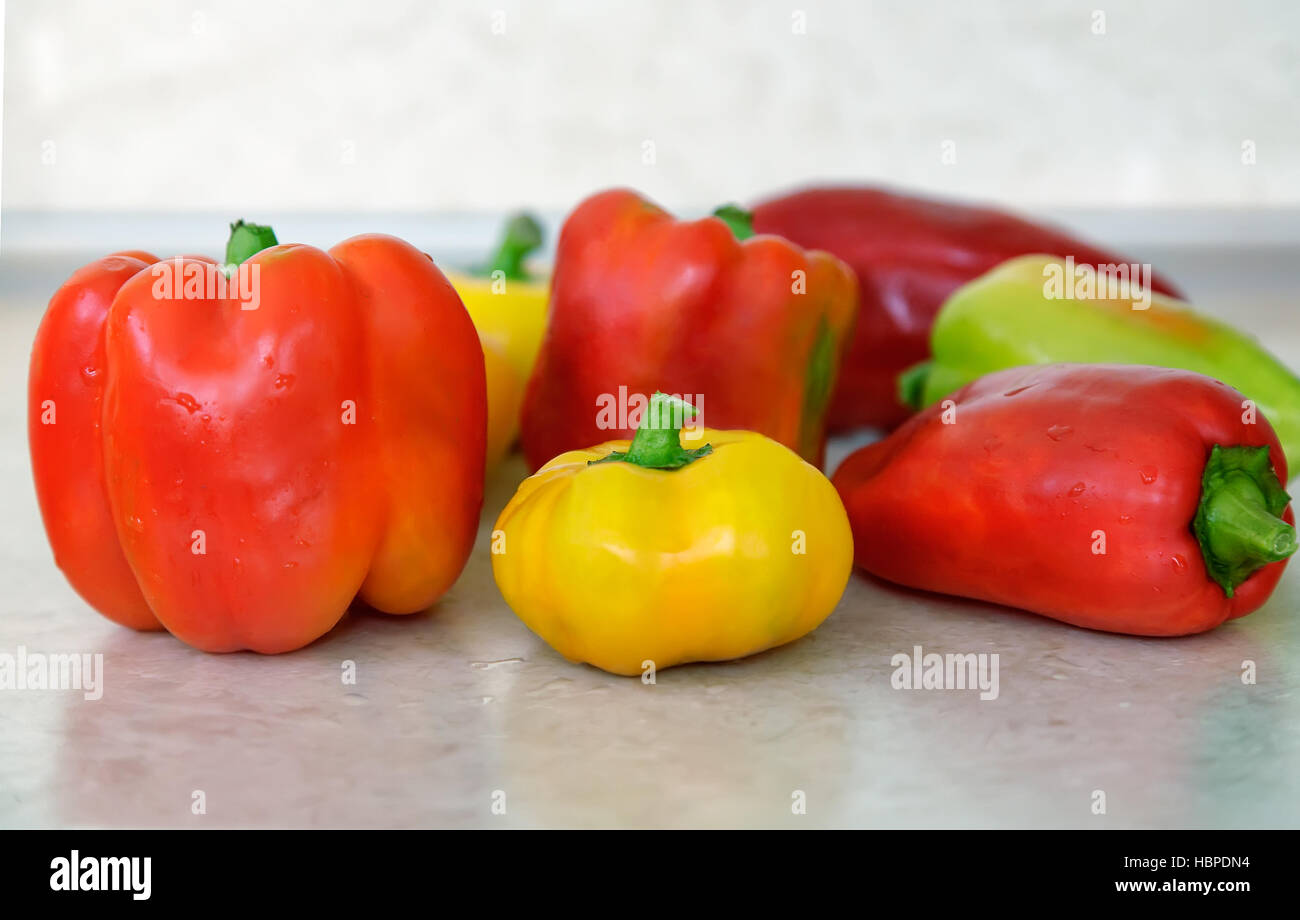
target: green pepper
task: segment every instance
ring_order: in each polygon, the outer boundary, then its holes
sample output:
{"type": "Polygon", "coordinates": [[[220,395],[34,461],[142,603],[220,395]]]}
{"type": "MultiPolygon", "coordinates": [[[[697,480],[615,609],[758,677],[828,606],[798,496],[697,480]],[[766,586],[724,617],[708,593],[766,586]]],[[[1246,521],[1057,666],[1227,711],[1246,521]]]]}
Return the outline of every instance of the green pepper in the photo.
{"type": "Polygon", "coordinates": [[[1213,377],[1239,390],[1249,399],[1242,407],[1244,422],[1261,415],[1271,423],[1281,442],[1291,471],[1300,470],[1300,379],[1251,337],[1223,323],[1194,312],[1187,304],[1142,288],[1146,266],[1103,266],[1101,271],[1054,257],[1034,255],[1012,259],[956,290],[942,306],[931,332],[932,359],[912,367],[898,378],[902,400],[916,409],[929,405],[984,374],[1009,367],[1062,362],[1134,364],[1181,368],[1213,377]]]}

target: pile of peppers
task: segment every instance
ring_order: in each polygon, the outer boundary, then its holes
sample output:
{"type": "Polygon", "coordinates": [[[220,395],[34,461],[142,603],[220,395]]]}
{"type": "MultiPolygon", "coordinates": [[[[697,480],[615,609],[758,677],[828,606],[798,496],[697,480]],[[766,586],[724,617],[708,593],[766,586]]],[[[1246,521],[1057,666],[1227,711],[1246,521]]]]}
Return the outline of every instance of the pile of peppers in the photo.
{"type": "Polygon", "coordinates": [[[531,472],[497,518],[487,549],[501,594],[523,622],[561,655],[621,675],[746,656],[805,637],[837,608],[853,568],[898,584],[1023,609],[1080,627],[1151,637],[1199,633],[1264,606],[1297,545],[1286,478],[1300,463],[1300,378],[1246,334],[1200,314],[1151,267],[1008,212],[868,187],[813,188],[683,221],[628,188],[601,192],[578,204],[563,223],[549,272],[533,259],[544,242],[540,222],[523,213],[509,219],[496,252],[481,265],[444,272],[411,243],[378,234],[355,237],[327,250],[279,243],[268,226],[234,223],[224,261],[123,251],[82,267],[53,295],[34,344],[29,381],[29,438],[37,495],[55,560],[88,604],[125,627],[165,630],[204,651],[290,652],[325,634],[350,608],[409,614],[429,608],[452,587],[474,548],[486,481],[516,442],[531,472]],[[883,433],[825,476],[826,433],[862,426],[883,433]]]}

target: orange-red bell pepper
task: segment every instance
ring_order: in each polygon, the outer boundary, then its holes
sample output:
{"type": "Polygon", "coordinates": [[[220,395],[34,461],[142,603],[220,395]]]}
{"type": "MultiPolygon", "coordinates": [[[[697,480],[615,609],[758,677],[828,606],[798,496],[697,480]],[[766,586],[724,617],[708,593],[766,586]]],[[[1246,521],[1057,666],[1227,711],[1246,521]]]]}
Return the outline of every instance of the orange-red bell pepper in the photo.
{"type": "Polygon", "coordinates": [[[587,198],[566,220],[558,243],[548,323],[542,347],[524,399],[520,436],[528,465],[535,470],[560,453],[635,434],[640,405],[611,421],[598,411],[618,394],[647,400],[658,389],[685,397],[710,418],[711,427],[753,430],[785,445],[816,465],[821,463],[825,440],[824,417],[856,310],[856,283],[850,268],[826,252],[806,251],[776,236],[753,236],[739,213],[730,224],[716,217],[682,222],[630,190],[616,189],[587,198]]]}
{"type": "Polygon", "coordinates": [[[299,244],[257,250],[274,239],[248,239],[246,224],[231,241],[243,279],[255,279],[254,298],[238,283],[221,290],[217,266],[193,257],[160,262],[146,253],[120,253],[82,267],[53,297],[36,337],[29,378],[29,437],[38,498],[55,558],[75,589],[106,617],[138,629],[162,627],[203,650],[281,652],[305,645],[332,628],[355,597],[384,612],[407,613],[427,608],[455,581],[472,547],[482,499],[486,417],[483,355],[473,325],[452,287],[426,255],[393,236],[355,236],[326,252],[299,244]]]}

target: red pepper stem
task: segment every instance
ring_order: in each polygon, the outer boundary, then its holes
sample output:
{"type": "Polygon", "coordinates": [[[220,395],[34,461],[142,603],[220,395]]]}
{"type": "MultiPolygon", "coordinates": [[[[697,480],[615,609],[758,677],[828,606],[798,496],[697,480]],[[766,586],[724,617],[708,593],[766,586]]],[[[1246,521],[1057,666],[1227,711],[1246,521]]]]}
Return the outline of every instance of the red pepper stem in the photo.
{"type": "Polygon", "coordinates": [[[506,280],[526,280],[529,276],[524,265],[526,258],[541,246],[543,241],[543,233],[541,225],[535,217],[529,213],[521,212],[510,217],[506,224],[501,242],[491,261],[481,274],[490,275],[500,270],[506,280]]]}
{"type": "Polygon", "coordinates": [[[1278,561],[1296,550],[1296,531],[1283,520],[1268,513],[1259,500],[1259,490],[1245,474],[1235,473],[1225,481],[1224,485],[1212,498],[1213,516],[1217,526],[1214,536],[1217,542],[1232,545],[1240,554],[1256,556],[1267,562],[1278,561]]]}
{"type": "Polygon", "coordinates": [[[239,265],[260,251],[278,244],[275,234],[270,226],[248,223],[241,219],[231,224],[225,259],[227,265],[239,265]]]}
{"type": "Polygon", "coordinates": [[[718,217],[730,228],[737,240],[743,241],[755,235],[753,224],[753,213],[744,209],[734,203],[720,206],[713,212],[713,216],[718,217]]]}
{"type": "Polygon", "coordinates": [[[1261,567],[1285,559],[1297,550],[1296,529],[1280,517],[1290,500],[1271,465],[1268,447],[1222,447],[1215,444],[1203,475],[1201,500],[1193,525],[1209,573],[1229,598],[1239,585],[1261,567]]]}
{"type": "Polygon", "coordinates": [[[650,469],[675,470],[713,452],[710,444],[690,450],[682,448],[680,441],[680,431],[685,421],[696,416],[697,410],[684,400],[656,391],[643,411],[641,422],[626,452],[614,451],[600,460],[589,461],[589,465],[608,462],[624,462],[650,469]]]}

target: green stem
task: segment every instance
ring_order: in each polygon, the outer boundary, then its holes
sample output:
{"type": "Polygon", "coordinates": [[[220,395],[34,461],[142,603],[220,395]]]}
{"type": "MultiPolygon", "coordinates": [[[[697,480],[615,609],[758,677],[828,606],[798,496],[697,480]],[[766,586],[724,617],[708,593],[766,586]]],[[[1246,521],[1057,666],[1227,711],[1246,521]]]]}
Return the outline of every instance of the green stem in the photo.
{"type": "Polygon", "coordinates": [[[502,239],[490,263],[476,274],[488,277],[500,270],[506,280],[527,280],[529,276],[524,265],[526,259],[543,244],[543,231],[541,225],[533,215],[521,212],[512,216],[505,225],[502,239]]]}
{"type": "Polygon", "coordinates": [[[898,394],[901,402],[912,409],[919,409],[924,407],[924,397],[927,381],[933,369],[934,361],[927,360],[913,365],[902,372],[897,379],[898,394]]]}
{"type": "Polygon", "coordinates": [[[239,265],[260,251],[278,244],[275,234],[270,226],[248,223],[240,219],[230,225],[230,234],[226,251],[226,265],[239,265]]]}
{"type": "Polygon", "coordinates": [[[743,241],[755,235],[753,227],[753,214],[733,203],[719,207],[713,212],[713,216],[720,218],[731,230],[737,240],[743,241]]]}
{"type": "Polygon", "coordinates": [[[1214,445],[1203,475],[1201,499],[1193,525],[1210,576],[1230,598],[1237,587],[1261,567],[1285,559],[1297,550],[1296,530],[1280,517],[1290,500],[1271,465],[1268,446],[1248,447],[1244,446],[1226,447],[1214,445]]]}
{"type": "Polygon", "coordinates": [[[694,418],[698,411],[684,400],[656,391],[644,409],[641,422],[626,452],[615,451],[600,460],[589,461],[589,465],[608,462],[624,462],[651,469],[678,469],[712,452],[712,447],[708,444],[689,450],[682,448],[680,441],[680,431],[686,419],[694,418]]]}

